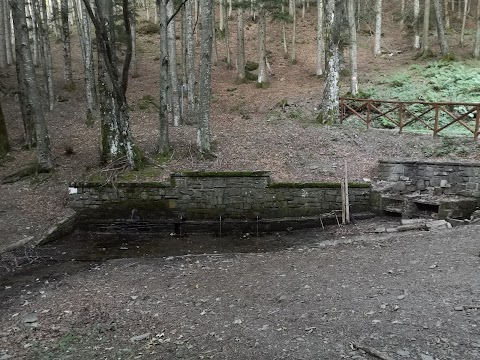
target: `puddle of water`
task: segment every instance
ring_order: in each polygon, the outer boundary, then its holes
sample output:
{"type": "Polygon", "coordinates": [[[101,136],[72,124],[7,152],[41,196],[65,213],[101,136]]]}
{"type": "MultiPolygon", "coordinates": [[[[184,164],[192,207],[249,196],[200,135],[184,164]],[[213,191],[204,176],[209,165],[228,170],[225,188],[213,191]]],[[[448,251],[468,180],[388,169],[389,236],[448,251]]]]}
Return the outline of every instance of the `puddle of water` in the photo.
{"type": "Polygon", "coordinates": [[[195,234],[179,237],[162,234],[112,234],[77,231],[53,243],[36,248],[28,260],[12,272],[3,273],[0,277],[0,291],[7,286],[40,283],[53,278],[58,278],[112,259],[129,258],[149,258],[201,254],[267,252],[276,251],[298,245],[318,242],[318,238],[313,237],[309,239],[294,233],[280,233],[258,237],[247,234],[233,236],[217,237],[206,234],[195,234]]]}

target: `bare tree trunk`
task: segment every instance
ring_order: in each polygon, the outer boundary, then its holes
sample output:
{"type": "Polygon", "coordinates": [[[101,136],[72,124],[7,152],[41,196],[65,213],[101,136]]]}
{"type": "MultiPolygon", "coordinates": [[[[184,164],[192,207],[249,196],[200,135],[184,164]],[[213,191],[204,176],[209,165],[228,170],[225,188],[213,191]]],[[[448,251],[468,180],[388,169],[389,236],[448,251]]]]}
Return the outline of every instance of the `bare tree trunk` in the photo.
{"type": "Polygon", "coordinates": [[[10,150],[10,146],[9,143],[7,130],[5,122],[4,114],[0,103],[0,159],[10,150]]]}
{"type": "Polygon", "coordinates": [[[8,3],[8,0],[3,0],[4,12],[4,22],[6,41],[6,46],[7,64],[10,65],[12,64],[14,60],[12,35],[11,26],[11,18],[10,7],[8,3]]]}
{"type": "Polygon", "coordinates": [[[339,47],[341,39],[341,23],[340,14],[343,4],[343,0],[325,0],[325,37],[327,46],[326,51],[326,80],[321,104],[319,107],[321,110],[316,120],[323,124],[332,124],[338,122],[339,118],[339,76],[340,70],[339,47]]]}
{"type": "Polygon", "coordinates": [[[132,7],[132,11],[130,11],[131,17],[130,22],[131,26],[132,48],[132,53],[131,68],[130,72],[132,77],[134,78],[138,77],[137,51],[136,41],[137,36],[136,34],[137,22],[136,18],[135,9],[133,5],[132,7]]]}
{"type": "Polygon", "coordinates": [[[219,0],[219,28],[218,28],[221,33],[223,33],[225,29],[225,0],[219,0]]]}
{"type": "Polygon", "coordinates": [[[178,84],[176,46],[175,18],[171,18],[175,12],[173,1],[168,1],[167,6],[167,18],[171,20],[167,27],[168,46],[169,68],[169,75],[171,87],[170,86],[171,94],[170,92],[171,100],[171,109],[173,121],[173,125],[177,127],[181,124],[180,103],[178,84]]]}
{"type": "Polygon", "coordinates": [[[1,20],[0,27],[0,68],[6,68],[8,64],[7,59],[7,42],[4,23],[6,18],[5,9],[4,4],[5,0],[0,0],[0,22],[1,20]]]}
{"type": "Polygon", "coordinates": [[[243,21],[243,16],[244,10],[242,6],[239,6],[237,10],[237,82],[241,84],[241,83],[245,82],[245,35],[243,21]]]}
{"type": "Polygon", "coordinates": [[[64,62],[64,81],[67,88],[73,89],[74,85],[73,80],[72,65],[71,61],[70,38],[68,13],[69,15],[68,4],[68,0],[61,0],[61,11],[62,33],[63,52],[64,62]]]}
{"type": "Polygon", "coordinates": [[[450,29],[450,19],[448,5],[448,0],[444,0],[444,9],[445,25],[445,29],[450,29]]]}
{"type": "Polygon", "coordinates": [[[186,17],[186,51],[187,85],[187,90],[188,112],[189,122],[192,123],[196,121],[196,115],[195,117],[196,107],[196,99],[195,92],[196,88],[195,67],[195,49],[193,33],[193,25],[192,2],[193,0],[189,0],[185,3],[186,17]]]}
{"type": "Polygon", "coordinates": [[[167,154],[170,150],[168,130],[168,114],[167,95],[170,90],[168,89],[171,85],[168,78],[170,62],[168,50],[167,17],[167,0],[160,0],[158,4],[159,23],[160,33],[160,87],[159,110],[159,136],[157,150],[159,154],[167,154]]]}
{"type": "Polygon", "coordinates": [[[292,46],[291,59],[291,63],[294,64],[297,62],[296,55],[296,22],[297,24],[296,15],[296,0],[293,0],[294,5],[293,10],[293,15],[292,34],[292,46]]]}
{"type": "Polygon", "coordinates": [[[480,56],[480,0],[477,0],[476,11],[476,33],[474,49],[474,58],[479,60],[480,56]]]}
{"type": "Polygon", "coordinates": [[[85,91],[87,107],[85,117],[87,126],[93,124],[94,120],[94,112],[97,107],[97,97],[96,90],[95,71],[91,37],[90,26],[90,21],[82,0],[80,0],[78,8],[79,20],[81,32],[81,39],[83,51],[84,73],[85,91]]]}
{"type": "Polygon", "coordinates": [[[212,155],[210,127],[210,113],[211,91],[212,48],[213,40],[213,12],[212,0],[201,0],[201,26],[202,30],[201,53],[199,88],[199,116],[197,138],[197,144],[201,154],[208,157],[212,155]]]}
{"type": "Polygon", "coordinates": [[[237,10],[237,83],[244,83],[246,79],[245,70],[245,55],[244,32],[244,21],[243,17],[244,11],[243,7],[239,6],[237,10]]]}
{"type": "Polygon", "coordinates": [[[36,15],[34,11],[32,1],[27,1],[26,6],[27,25],[30,31],[33,50],[32,52],[33,58],[33,62],[35,66],[39,66],[39,48],[38,31],[36,19],[36,15]]]}
{"type": "Polygon", "coordinates": [[[113,19],[113,5],[112,0],[95,0],[98,16],[94,16],[89,0],[83,0],[86,9],[95,27],[97,38],[97,47],[99,51],[99,88],[100,98],[102,142],[102,161],[107,162],[118,160],[124,161],[126,165],[132,168],[136,167],[142,158],[135,145],[131,131],[126,94],[128,86],[130,64],[132,53],[132,44],[128,0],[122,0],[122,14],[124,29],[126,37],[126,49],[123,63],[119,64],[115,48],[115,29],[113,19]],[[118,64],[122,66],[121,72],[117,69],[118,64]]]}
{"type": "Polygon", "coordinates": [[[230,41],[230,36],[228,19],[227,14],[227,8],[225,5],[224,10],[224,17],[225,21],[224,28],[225,41],[226,53],[226,58],[227,68],[231,70],[232,64],[231,56],[230,41]]]}
{"type": "Polygon", "coordinates": [[[414,38],[414,42],[413,47],[416,49],[420,49],[420,38],[419,29],[420,21],[419,23],[420,9],[420,1],[418,0],[414,0],[413,8],[413,22],[414,38]]]}
{"type": "Polygon", "coordinates": [[[60,13],[58,5],[58,0],[50,0],[51,5],[52,9],[52,16],[53,16],[52,20],[55,37],[60,39],[61,29],[60,13]]]}
{"type": "Polygon", "coordinates": [[[266,11],[261,4],[258,14],[259,20],[258,19],[259,24],[258,28],[260,33],[258,33],[259,37],[258,42],[259,40],[259,62],[258,75],[257,86],[262,88],[268,86],[267,62],[266,57],[267,56],[266,51],[266,11]]]}
{"type": "Polygon", "coordinates": [[[44,58],[43,62],[43,66],[45,82],[47,96],[48,100],[49,110],[53,110],[54,105],[55,101],[54,93],[53,76],[53,65],[52,56],[49,37],[48,24],[48,20],[46,6],[46,0],[38,0],[42,3],[40,5],[39,3],[40,9],[38,18],[40,19],[39,26],[41,40],[42,52],[44,58]]]}
{"type": "Polygon", "coordinates": [[[324,23],[323,19],[324,11],[324,7],[323,0],[317,0],[317,48],[316,71],[316,75],[319,76],[323,75],[324,69],[324,60],[325,56],[324,43],[324,36],[323,29],[324,23]]]}
{"type": "MultiPolygon", "coordinates": [[[[284,53],[284,57],[287,58],[288,56],[288,48],[286,32],[286,20],[283,20],[282,23],[282,40],[284,53]]],[[[285,13],[285,9],[283,4],[282,3],[281,10],[282,14],[284,14],[285,13]]]]}
{"type": "Polygon", "coordinates": [[[381,45],[382,23],[382,0],[376,0],[375,5],[375,30],[374,51],[374,55],[376,56],[381,55],[381,45]]]}
{"type": "Polygon", "coordinates": [[[41,98],[38,89],[33,61],[29,41],[28,30],[26,21],[25,4],[24,0],[11,1],[15,30],[18,34],[17,40],[19,44],[20,51],[18,60],[23,68],[25,76],[25,90],[27,91],[31,106],[35,125],[37,145],[37,163],[39,171],[49,171],[53,170],[53,164],[47,127],[41,103],[41,98]]]}
{"type": "Polygon", "coordinates": [[[445,35],[443,20],[442,8],[441,7],[440,0],[433,0],[433,5],[435,13],[436,21],[436,25],[439,42],[441,53],[443,56],[447,56],[449,53],[449,48],[446,36],[445,35]]]}
{"type": "MultiPolygon", "coordinates": [[[[15,22],[13,32],[15,39],[14,43],[15,45],[16,59],[19,60],[15,62],[17,76],[18,88],[19,88],[18,95],[23,124],[25,135],[25,145],[29,150],[36,145],[36,139],[35,122],[34,122],[32,106],[26,86],[27,83],[24,64],[21,63],[22,55],[22,43],[24,35],[28,38],[27,44],[31,44],[28,37],[28,29],[25,21],[26,28],[17,30],[15,22]],[[23,30],[27,32],[27,33],[22,35],[23,30]]],[[[14,15],[12,11],[12,22],[14,15]]],[[[23,9],[23,14],[25,14],[25,9],[23,9]]],[[[18,2],[15,6],[19,7],[18,2]]],[[[25,6],[25,2],[23,1],[23,6],[25,6]]],[[[12,6],[13,2],[9,2],[12,6]]]]}
{"type": "Polygon", "coordinates": [[[468,12],[469,1],[468,0],[464,0],[464,8],[462,18],[462,24],[460,38],[460,44],[463,45],[464,43],[465,32],[466,20],[468,12]]]}
{"type": "Polygon", "coordinates": [[[429,28],[430,22],[429,24],[430,10],[430,0],[425,0],[424,16],[423,25],[423,31],[422,42],[421,51],[424,55],[425,54],[430,50],[429,41],[429,28]]]}
{"type": "Polygon", "coordinates": [[[405,12],[406,4],[406,0],[401,0],[401,11],[400,26],[402,27],[404,26],[405,18],[405,12]]]}
{"type": "Polygon", "coordinates": [[[350,91],[353,96],[356,96],[358,92],[358,86],[357,63],[357,33],[356,28],[355,13],[354,0],[347,0],[347,11],[348,21],[350,33],[350,66],[351,70],[350,79],[350,91]]]}

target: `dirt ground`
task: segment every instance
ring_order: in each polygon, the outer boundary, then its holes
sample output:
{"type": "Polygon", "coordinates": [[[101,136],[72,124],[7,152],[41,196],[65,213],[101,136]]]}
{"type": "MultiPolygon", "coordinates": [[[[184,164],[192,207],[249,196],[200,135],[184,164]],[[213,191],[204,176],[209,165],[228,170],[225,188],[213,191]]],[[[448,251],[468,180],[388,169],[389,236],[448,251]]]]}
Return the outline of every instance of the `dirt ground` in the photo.
{"type": "MultiPolygon", "coordinates": [[[[195,255],[177,257],[178,251],[154,256],[130,240],[118,248],[138,246],[139,251],[125,252],[125,258],[105,261],[75,253],[68,242],[30,251],[17,259],[39,261],[40,267],[27,267],[0,278],[0,359],[101,359],[247,359],[372,359],[351,344],[374,348],[395,359],[479,359],[479,226],[456,228],[439,233],[419,232],[387,235],[371,233],[379,219],[345,228],[276,234],[263,239],[269,252],[258,252],[256,239],[232,239],[242,250],[213,244],[198,247],[195,255]]],[[[276,181],[330,181],[342,178],[344,160],[348,161],[351,181],[374,179],[378,158],[424,159],[443,145],[443,140],[424,135],[376,129],[367,130],[345,125],[319,127],[313,120],[321,97],[323,80],[314,77],[315,49],[314,8],[310,8],[305,19],[298,22],[298,63],[292,66],[282,54],[280,25],[269,22],[268,41],[273,72],[269,89],[257,89],[254,83],[235,84],[235,71],[226,68],[222,41],[217,42],[219,57],[213,71],[212,128],[217,158],[209,162],[197,159],[195,149],[195,127],[170,128],[172,154],[167,163],[155,160],[155,145],[158,134],[158,115],[154,108],[139,109],[139,100],[146,95],[158,96],[158,70],[158,36],[145,36],[139,40],[139,77],[130,80],[129,95],[132,125],[136,142],[155,163],[148,179],[162,180],[175,170],[269,170],[276,181]],[[289,104],[284,112],[278,104],[289,104]]],[[[98,171],[99,124],[85,126],[79,46],[73,47],[77,89],[71,93],[62,89],[61,49],[56,43],[56,89],[69,101],[59,102],[47,116],[56,168],[54,173],[0,186],[0,253],[14,243],[39,240],[55,222],[73,213],[66,205],[68,184],[98,171]],[[65,151],[71,146],[73,156],[65,151]]],[[[361,35],[359,50],[360,84],[369,84],[377,77],[413,63],[415,54],[406,31],[386,23],[383,48],[395,55],[372,58],[373,37],[361,35]]],[[[11,95],[1,99],[13,150],[0,164],[0,179],[35,159],[35,152],[24,150],[18,105],[11,95]]],[[[480,161],[480,147],[469,138],[456,138],[453,143],[469,148],[461,157],[454,151],[432,160],[480,161]]],[[[83,241],[86,249],[116,246],[124,239],[106,239],[99,243],[75,233],[77,243],[83,241]]],[[[248,60],[256,59],[256,24],[250,23],[246,31],[248,60]]],[[[2,84],[15,89],[14,68],[1,71],[2,84]]],[[[465,47],[455,49],[457,56],[466,58],[472,46],[470,36],[465,47]]],[[[0,259],[2,264],[15,264],[9,253],[0,259]]],[[[232,30],[232,49],[235,45],[235,35],[232,30]]],[[[348,78],[341,80],[345,91],[348,78]]],[[[201,236],[200,241],[215,241],[201,236]]]]}
{"type": "Polygon", "coordinates": [[[280,250],[268,252],[190,254],[186,256],[138,257],[111,260],[101,263],[67,262],[51,269],[49,277],[41,271],[32,272],[30,276],[20,276],[0,289],[0,357],[16,359],[366,359],[375,359],[355,346],[382,353],[385,359],[480,359],[480,262],[479,227],[474,225],[433,232],[422,231],[390,234],[372,234],[376,222],[393,220],[376,219],[345,227],[277,234],[261,241],[284,241],[293,245],[280,250]]]}

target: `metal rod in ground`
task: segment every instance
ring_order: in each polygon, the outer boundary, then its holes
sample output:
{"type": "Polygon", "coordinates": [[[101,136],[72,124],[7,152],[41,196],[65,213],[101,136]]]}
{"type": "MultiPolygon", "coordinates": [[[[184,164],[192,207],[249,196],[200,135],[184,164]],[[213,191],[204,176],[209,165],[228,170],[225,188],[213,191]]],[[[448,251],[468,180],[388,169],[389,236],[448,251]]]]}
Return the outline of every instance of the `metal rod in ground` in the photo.
{"type": "Polygon", "coordinates": [[[346,223],[349,224],[350,222],[350,216],[349,201],[349,197],[348,178],[348,164],[346,158],[345,160],[345,183],[344,187],[345,195],[344,193],[345,199],[345,215],[346,223]]]}
{"type": "Polygon", "coordinates": [[[324,226],[323,221],[321,217],[322,216],[319,217],[322,228],[323,230],[324,228],[324,226]]]}
{"type": "Polygon", "coordinates": [[[341,190],[342,208],[342,224],[345,224],[346,222],[346,213],[345,208],[346,210],[345,190],[345,185],[343,181],[341,183],[341,190]]]}
{"type": "Polygon", "coordinates": [[[334,213],[337,223],[337,224],[340,228],[340,224],[337,213],[334,211],[334,213]]]}

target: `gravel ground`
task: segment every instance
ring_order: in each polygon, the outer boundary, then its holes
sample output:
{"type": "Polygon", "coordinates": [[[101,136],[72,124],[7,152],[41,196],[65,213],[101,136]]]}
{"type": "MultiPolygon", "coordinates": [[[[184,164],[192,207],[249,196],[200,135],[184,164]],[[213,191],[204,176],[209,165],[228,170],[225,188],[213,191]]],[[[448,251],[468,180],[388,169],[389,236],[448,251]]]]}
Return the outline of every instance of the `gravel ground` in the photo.
{"type": "Polygon", "coordinates": [[[315,230],[276,235],[297,242],[304,240],[307,245],[298,245],[274,252],[240,253],[119,259],[77,269],[66,265],[48,278],[10,284],[1,288],[0,350],[18,359],[375,359],[354,345],[382,353],[385,359],[480,359],[480,257],[480,227],[472,225],[438,232],[414,232],[390,234],[328,234],[315,230]]]}

